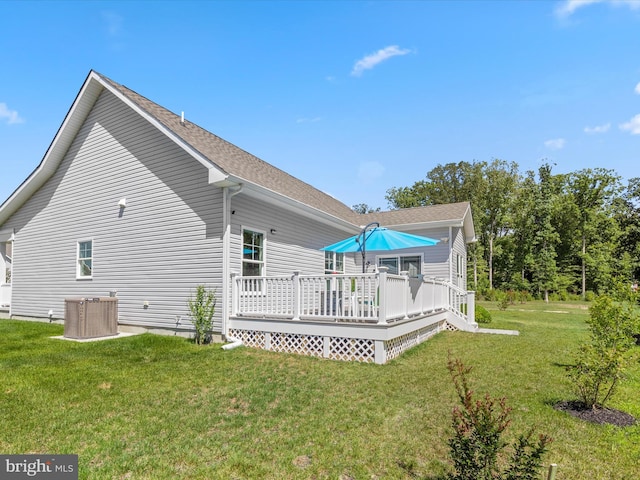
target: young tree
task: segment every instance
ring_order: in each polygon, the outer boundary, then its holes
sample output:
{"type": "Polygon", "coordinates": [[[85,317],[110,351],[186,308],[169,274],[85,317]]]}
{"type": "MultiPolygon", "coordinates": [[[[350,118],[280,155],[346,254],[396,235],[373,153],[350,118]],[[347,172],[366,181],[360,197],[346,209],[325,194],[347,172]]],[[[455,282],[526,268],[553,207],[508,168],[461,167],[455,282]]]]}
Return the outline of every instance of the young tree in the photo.
{"type": "Polygon", "coordinates": [[[587,322],[590,329],[590,341],[581,345],[575,365],[568,367],[568,374],[579,397],[586,407],[591,408],[603,407],[614,393],[632,359],[628,353],[635,344],[634,334],[638,334],[639,321],[634,306],[637,302],[637,295],[627,286],[618,288],[619,293],[617,300],[608,294],[597,297],[590,309],[590,316],[587,322]]]}
{"type": "Polygon", "coordinates": [[[191,320],[195,329],[195,342],[199,345],[210,343],[212,339],[213,318],[216,306],[216,294],[215,290],[207,289],[205,285],[197,285],[195,295],[189,298],[187,303],[191,314],[191,320]]]}
{"type": "Polygon", "coordinates": [[[468,378],[471,368],[464,365],[461,360],[449,358],[447,366],[452,378],[460,404],[453,409],[452,422],[454,433],[449,442],[450,454],[453,461],[454,473],[448,477],[452,480],[531,480],[538,477],[541,459],[552,439],[542,433],[537,439],[533,439],[533,428],[527,434],[519,435],[512,448],[513,452],[507,461],[504,456],[508,446],[503,435],[510,423],[511,408],[507,407],[505,398],[495,399],[488,395],[477,398],[470,386],[468,378]]]}

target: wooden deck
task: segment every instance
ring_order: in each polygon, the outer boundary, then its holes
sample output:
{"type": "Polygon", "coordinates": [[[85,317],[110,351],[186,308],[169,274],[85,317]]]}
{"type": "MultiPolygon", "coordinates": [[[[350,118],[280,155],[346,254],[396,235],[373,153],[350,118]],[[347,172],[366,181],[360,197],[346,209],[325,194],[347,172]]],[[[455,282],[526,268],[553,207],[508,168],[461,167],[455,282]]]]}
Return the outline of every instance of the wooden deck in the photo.
{"type": "Polygon", "coordinates": [[[382,272],[374,274],[346,275],[301,275],[297,273],[289,277],[246,277],[234,276],[232,282],[232,309],[227,330],[227,337],[243,341],[243,345],[274,351],[295,353],[333,359],[385,363],[444,329],[474,331],[478,328],[474,320],[474,293],[463,291],[448,282],[433,278],[410,278],[406,275],[392,275],[382,272]]]}

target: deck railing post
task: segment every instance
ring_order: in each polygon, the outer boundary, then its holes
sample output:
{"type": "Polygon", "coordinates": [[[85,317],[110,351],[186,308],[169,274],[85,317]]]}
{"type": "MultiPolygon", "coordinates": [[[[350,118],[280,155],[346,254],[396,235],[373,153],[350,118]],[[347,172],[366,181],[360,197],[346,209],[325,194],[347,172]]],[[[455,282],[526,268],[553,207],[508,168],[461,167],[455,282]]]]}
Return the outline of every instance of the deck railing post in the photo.
{"type": "Polygon", "coordinates": [[[292,297],[293,309],[293,320],[299,320],[300,318],[301,297],[300,278],[300,271],[294,271],[292,278],[292,291],[293,299],[292,297]]]}
{"type": "Polygon", "coordinates": [[[468,291],[466,295],[467,303],[467,309],[466,318],[468,323],[472,324],[476,324],[475,319],[475,291],[468,291]]]}
{"type": "Polygon", "coordinates": [[[231,275],[232,298],[231,299],[231,315],[236,317],[239,313],[239,303],[238,280],[238,273],[234,271],[231,275]]]}
{"type": "Polygon", "coordinates": [[[376,274],[378,278],[378,294],[377,298],[378,306],[378,324],[386,324],[387,317],[386,310],[388,301],[387,296],[387,268],[380,267],[378,273],[376,274]]]}
{"type": "Polygon", "coordinates": [[[403,289],[404,293],[403,298],[403,307],[404,319],[409,318],[408,309],[409,311],[409,298],[411,294],[409,284],[409,271],[401,271],[400,274],[403,278],[403,289]]]}

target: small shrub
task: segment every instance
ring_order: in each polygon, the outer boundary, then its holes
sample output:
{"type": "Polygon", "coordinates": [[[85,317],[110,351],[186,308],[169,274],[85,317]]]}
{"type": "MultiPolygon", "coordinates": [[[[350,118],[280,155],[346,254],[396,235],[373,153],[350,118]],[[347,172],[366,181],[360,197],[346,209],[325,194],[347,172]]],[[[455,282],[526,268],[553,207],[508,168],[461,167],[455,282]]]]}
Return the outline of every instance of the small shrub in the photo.
{"type": "Polygon", "coordinates": [[[199,345],[210,343],[212,339],[213,316],[214,316],[216,304],[216,294],[215,290],[209,290],[203,284],[196,287],[195,297],[192,296],[188,301],[188,306],[191,314],[192,322],[195,328],[195,342],[199,345]]]}
{"type": "Polygon", "coordinates": [[[490,313],[487,309],[482,306],[476,304],[475,309],[475,321],[479,324],[486,324],[491,323],[492,319],[492,317],[490,313]]]}
{"type": "Polygon", "coordinates": [[[508,296],[506,295],[505,295],[499,300],[498,304],[498,308],[502,311],[506,310],[511,303],[511,302],[508,296]]]}
{"type": "Polygon", "coordinates": [[[530,293],[528,291],[524,290],[520,290],[518,293],[518,301],[522,304],[526,303],[528,300],[532,298],[530,293]]]}
{"type": "Polygon", "coordinates": [[[638,331],[638,317],[632,304],[626,301],[616,301],[609,295],[598,296],[590,308],[590,316],[587,321],[590,331],[590,341],[582,344],[577,355],[575,365],[568,366],[568,375],[579,398],[587,408],[595,408],[604,406],[614,393],[632,359],[628,352],[635,344],[636,340],[634,336],[638,331]]]}
{"type": "Polygon", "coordinates": [[[507,444],[501,436],[510,423],[509,415],[511,411],[504,398],[494,399],[487,395],[480,399],[476,399],[467,378],[471,368],[464,365],[459,359],[453,360],[449,357],[448,368],[461,404],[453,409],[452,420],[454,435],[449,441],[450,454],[453,461],[454,473],[449,475],[450,480],[532,480],[539,477],[538,469],[541,465],[541,459],[552,439],[544,434],[532,441],[533,429],[525,435],[520,435],[515,443],[511,448],[513,452],[508,459],[504,459],[504,454],[507,444]]]}

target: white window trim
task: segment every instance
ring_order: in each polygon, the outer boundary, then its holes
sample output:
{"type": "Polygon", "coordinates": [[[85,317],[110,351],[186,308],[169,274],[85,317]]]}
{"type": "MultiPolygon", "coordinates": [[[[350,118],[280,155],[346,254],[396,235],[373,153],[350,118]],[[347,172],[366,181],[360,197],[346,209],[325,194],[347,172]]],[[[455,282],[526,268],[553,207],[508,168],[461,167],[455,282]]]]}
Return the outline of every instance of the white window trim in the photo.
{"type": "Polygon", "coordinates": [[[95,243],[93,238],[85,238],[77,240],[76,245],[76,280],[92,280],[95,270],[95,243]],[[91,242],[91,275],[81,275],[80,258],[80,244],[85,242],[91,242]]]}
{"type": "Polygon", "coordinates": [[[250,231],[261,234],[263,239],[263,258],[262,262],[263,268],[262,275],[263,277],[267,276],[267,235],[266,231],[261,229],[243,225],[241,226],[240,241],[240,258],[241,260],[240,271],[242,275],[244,262],[245,261],[243,252],[244,246],[244,231],[250,231]]]}
{"type": "MultiPolygon", "coordinates": [[[[416,253],[395,254],[380,255],[376,255],[376,267],[380,264],[380,259],[389,258],[394,258],[398,260],[398,268],[400,268],[400,259],[407,257],[420,257],[420,271],[419,275],[424,275],[425,266],[424,261],[424,253],[418,252],[414,252],[416,253]]],[[[397,274],[400,275],[400,270],[397,274]]]]}
{"type": "MultiPolygon", "coordinates": [[[[334,266],[335,267],[337,263],[337,255],[342,255],[342,270],[339,270],[335,269],[331,271],[336,273],[343,274],[345,273],[346,263],[345,254],[341,252],[325,252],[325,258],[326,260],[326,255],[327,253],[331,253],[332,257],[332,262],[334,266]]],[[[325,268],[324,270],[325,274],[327,273],[326,264],[325,262],[325,268]]]]}

